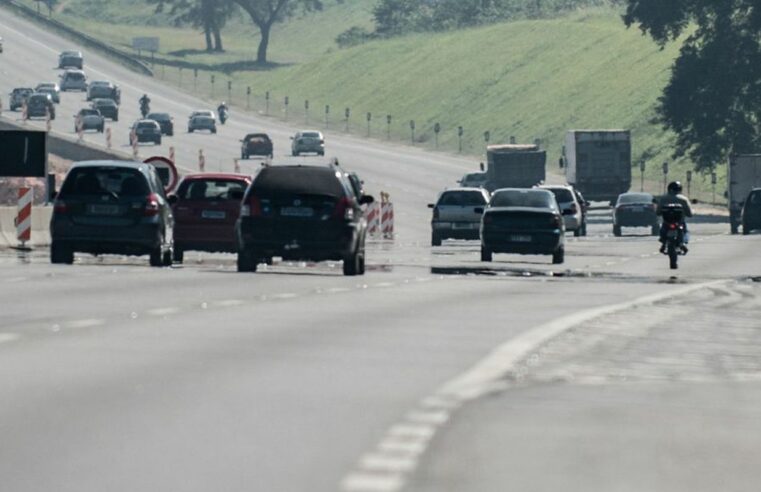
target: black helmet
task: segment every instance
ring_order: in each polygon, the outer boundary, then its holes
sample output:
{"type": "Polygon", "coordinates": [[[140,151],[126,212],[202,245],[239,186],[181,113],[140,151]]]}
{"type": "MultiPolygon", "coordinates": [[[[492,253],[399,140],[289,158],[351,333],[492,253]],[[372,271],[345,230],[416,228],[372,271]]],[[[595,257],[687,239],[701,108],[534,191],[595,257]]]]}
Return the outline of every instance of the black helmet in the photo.
{"type": "Polygon", "coordinates": [[[669,193],[674,194],[678,194],[682,193],[683,188],[681,183],[678,181],[674,181],[670,183],[669,183],[667,188],[669,193]]]}

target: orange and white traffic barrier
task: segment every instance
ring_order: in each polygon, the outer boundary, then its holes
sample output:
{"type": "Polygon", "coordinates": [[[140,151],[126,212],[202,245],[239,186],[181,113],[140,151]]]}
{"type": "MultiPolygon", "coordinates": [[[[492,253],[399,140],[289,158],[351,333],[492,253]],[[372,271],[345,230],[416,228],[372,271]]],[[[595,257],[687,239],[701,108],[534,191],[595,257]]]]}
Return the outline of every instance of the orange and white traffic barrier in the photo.
{"type": "Polygon", "coordinates": [[[201,172],[205,172],[205,164],[206,162],[204,154],[202,149],[199,149],[198,156],[198,163],[199,171],[201,172]]]}
{"type": "Polygon", "coordinates": [[[106,144],[108,149],[111,149],[112,147],[112,131],[110,127],[106,129],[106,144]]]}
{"type": "Polygon", "coordinates": [[[28,110],[26,101],[25,100],[22,104],[22,120],[25,124],[28,119],[28,110]]]}
{"type": "Polygon", "coordinates": [[[234,161],[234,172],[236,173],[240,173],[241,171],[239,160],[240,159],[235,158],[234,161]]]}
{"type": "Polygon", "coordinates": [[[78,138],[78,142],[82,142],[83,141],[84,131],[84,126],[83,121],[78,115],[76,122],[76,127],[78,138]]]}
{"type": "Polygon", "coordinates": [[[133,156],[136,160],[138,157],[138,140],[136,132],[133,129],[130,133],[130,140],[133,152],[133,156]]]}
{"type": "Polygon", "coordinates": [[[174,146],[170,146],[169,149],[169,160],[173,162],[174,164],[175,160],[175,148],[174,146]]]}
{"type": "Polygon", "coordinates": [[[20,187],[18,194],[18,210],[15,222],[17,231],[17,239],[21,242],[21,246],[24,247],[25,243],[31,240],[31,229],[32,221],[31,217],[32,209],[33,192],[31,187],[20,187]]]}
{"type": "Polygon", "coordinates": [[[381,229],[383,237],[387,239],[392,239],[394,236],[394,214],[393,203],[391,203],[389,194],[387,193],[381,192],[381,229]]]}
{"type": "Polygon", "coordinates": [[[52,121],[50,112],[49,108],[46,108],[46,129],[49,133],[52,129],[52,121]]]}
{"type": "Polygon", "coordinates": [[[368,227],[368,233],[372,236],[378,236],[381,232],[381,206],[380,202],[373,202],[367,206],[367,211],[366,211],[368,227]]]}

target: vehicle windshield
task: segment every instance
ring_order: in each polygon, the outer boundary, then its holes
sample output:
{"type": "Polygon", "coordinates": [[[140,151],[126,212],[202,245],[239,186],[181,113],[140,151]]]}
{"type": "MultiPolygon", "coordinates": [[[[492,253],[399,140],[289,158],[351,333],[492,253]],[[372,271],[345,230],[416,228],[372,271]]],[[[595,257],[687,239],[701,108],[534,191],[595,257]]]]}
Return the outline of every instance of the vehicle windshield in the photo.
{"type": "Polygon", "coordinates": [[[630,194],[624,194],[619,196],[618,203],[621,204],[648,204],[652,203],[653,197],[652,195],[644,193],[639,193],[635,194],[634,193],[630,194]]]}
{"type": "Polygon", "coordinates": [[[243,181],[237,180],[211,179],[193,179],[183,182],[178,190],[177,195],[180,199],[189,200],[233,200],[232,194],[236,191],[243,193],[248,185],[243,181]]]}
{"type": "Polygon", "coordinates": [[[486,201],[482,193],[475,191],[453,191],[449,192],[445,192],[439,200],[438,205],[441,206],[481,206],[486,204],[486,201]]]}
{"type": "Polygon", "coordinates": [[[80,111],[80,114],[83,116],[90,116],[95,115],[95,116],[99,115],[99,112],[97,110],[91,109],[84,109],[80,111]]]}
{"type": "Polygon", "coordinates": [[[157,121],[163,121],[168,120],[170,119],[168,115],[167,114],[157,113],[152,113],[148,115],[148,119],[154,120],[157,121]]]}
{"type": "Polygon", "coordinates": [[[145,177],[135,169],[118,168],[106,166],[102,167],[84,167],[72,169],[67,176],[62,188],[60,196],[64,198],[93,195],[111,195],[117,198],[124,196],[146,196],[149,192],[145,177]]]}
{"type": "Polygon", "coordinates": [[[517,189],[513,190],[507,190],[497,191],[492,197],[490,204],[491,207],[516,207],[539,208],[545,208],[556,209],[556,202],[552,193],[546,190],[530,190],[517,189]]]}

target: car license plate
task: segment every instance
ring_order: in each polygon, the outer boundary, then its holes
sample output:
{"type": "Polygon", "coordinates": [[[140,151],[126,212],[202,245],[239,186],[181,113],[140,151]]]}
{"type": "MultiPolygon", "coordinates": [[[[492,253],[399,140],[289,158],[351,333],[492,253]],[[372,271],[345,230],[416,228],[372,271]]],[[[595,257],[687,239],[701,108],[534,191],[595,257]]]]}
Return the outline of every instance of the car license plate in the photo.
{"type": "Polygon", "coordinates": [[[312,217],[314,214],[314,209],[307,207],[281,207],[281,216],[298,217],[312,217]]]}
{"type": "Polygon", "coordinates": [[[452,226],[453,229],[472,229],[475,224],[467,223],[453,223],[452,226]]]}
{"type": "Polygon", "coordinates": [[[529,235],[511,235],[509,239],[513,242],[525,243],[529,243],[532,242],[532,237],[529,235]]]}
{"type": "Polygon", "coordinates": [[[118,215],[120,212],[120,207],[117,205],[97,204],[93,204],[88,206],[88,213],[95,215],[118,215]]]}
{"type": "Polygon", "coordinates": [[[225,219],[226,217],[226,212],[222,211],[208,210],[203,210],[201,216],[206,219],[225,219]]]}

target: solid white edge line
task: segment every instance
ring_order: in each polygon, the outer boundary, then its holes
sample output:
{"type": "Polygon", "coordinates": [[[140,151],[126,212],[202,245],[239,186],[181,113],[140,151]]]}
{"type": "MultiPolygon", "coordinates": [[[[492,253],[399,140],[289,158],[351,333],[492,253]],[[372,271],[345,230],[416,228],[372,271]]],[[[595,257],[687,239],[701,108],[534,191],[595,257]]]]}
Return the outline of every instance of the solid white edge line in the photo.
{"type": "Polygon", "coordinates": [[[340,485],[341,490],[348,492],[379,491],[386,492],[399,492],[405,485],[406,480],[415,470],[417,466],[408,467],[410,462],[418,463],[417,458],[425,452],[436,433],[462,405],[493,391],[506,388],[502,379],[522,360],[546,342],[581,324],[597,318],[634,308],[643,305],[648,305],[683,296],[702,289],[724,285],[729,281],[722,280],[698,284],[642,297],[618,304],[590,309],[562,317],[534,328],[502,344],[467,371],[442,385],[437,391],[422,400],[420,404],[407,413],[405,419],[390,427],[373,452],[363,456],[353,471],[344,478],[340,485]],[[431,412],[432,407],[436,409],[436,418],[421,426],[419,415],[431,412]],[[386,465],[385,473],[381,465],[386,465]]]}

